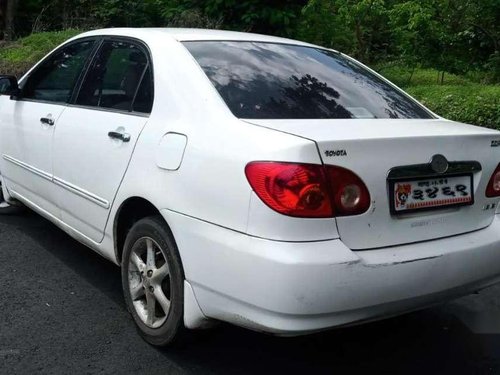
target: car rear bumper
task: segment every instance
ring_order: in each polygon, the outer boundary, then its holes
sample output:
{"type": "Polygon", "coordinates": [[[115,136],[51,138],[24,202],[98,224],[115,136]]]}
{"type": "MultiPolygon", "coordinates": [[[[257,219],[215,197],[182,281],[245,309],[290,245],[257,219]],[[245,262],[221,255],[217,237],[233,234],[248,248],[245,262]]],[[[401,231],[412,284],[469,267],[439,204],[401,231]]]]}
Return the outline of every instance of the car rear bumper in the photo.
{"type": "Polygon", "coordinates": [[[442,239],[375,250],[353,252],[339,240],[311,242],[281,242],[256,238],[163,209],[162,213],[170,225],[179,247],[187,281],[191,284],[201,311],[208,317],[225,321],[252,329],[283,335],[298,335],[344,325],[379,319],[413,310],[476,291],[500,281],[500,217],[496,216],[489,227],[470,233],[442,239]]]}

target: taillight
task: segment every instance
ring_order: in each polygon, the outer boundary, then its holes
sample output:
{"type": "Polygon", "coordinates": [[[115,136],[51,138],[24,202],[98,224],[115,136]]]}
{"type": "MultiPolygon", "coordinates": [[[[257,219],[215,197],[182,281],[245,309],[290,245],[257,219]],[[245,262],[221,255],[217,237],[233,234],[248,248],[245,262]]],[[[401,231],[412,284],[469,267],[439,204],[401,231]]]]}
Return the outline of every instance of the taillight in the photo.
{"type": "Polygon", "coordinates": [[[245,171],[248,180],[254,191],[264,203],[277,212],[294,217],[315,218],[325,218],[337,216],[357,215],[366,211],[370,205],[370,196],[366,186],[359,177],[349,170],[340,167],[309,164],[274,162],[252,162],[247,165],[245,171]]]}
{"type": "Polygon", "coordinates": [[[499,164],[493,173],[489,181],[486,191],[486,196],[489,197],[496,197],[500,196],[500,164],[499,164]]]}
{"type": "Polygon", "coordinates": [[[253,189],[262,201],[275,211],[289,216],[315,218],[324,218],[332,216],[332,209],[323,168],[319,165],[286,163],[270,162],[253,162],[246,165],[245,172],[248,180],[253,189]]]}
{"type": "Polygon", "coordinates": [[[329,184],[332,190],[332,197],[334,205],[335,216],[344,216],[361,214],[367,211],[371,202],[370,195],[366,186],[360,178],[350,170],[336,166],[325,166],[329,184]]]}

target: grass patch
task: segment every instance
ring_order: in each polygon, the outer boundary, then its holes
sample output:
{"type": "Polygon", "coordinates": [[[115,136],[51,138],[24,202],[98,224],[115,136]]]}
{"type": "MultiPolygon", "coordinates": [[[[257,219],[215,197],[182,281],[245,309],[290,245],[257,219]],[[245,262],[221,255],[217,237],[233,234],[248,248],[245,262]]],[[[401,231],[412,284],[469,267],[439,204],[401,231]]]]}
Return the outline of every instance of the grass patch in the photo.
{"type": "Polygon", "coordinates": [[[467,84],[465,85],[420,85],[407,87],[406,90],[430,109],[441,116],[452,120],[496,129],[500,130],[500,85],[489,85],[467,84]]]}
{"type": "MultiPolygon", "coordinates": [[[[413,70],[409,68],[398,66],[390,66],[378,70],[378,72],[400,87],[406,87],[418,85],[435,85],[440,84],[440,74],[438,75],[438,71],[434,69],[417,69],[413,70]]],[[[445,73],[443,85],[462,85],[472,83],[469,78],[448,73],[445,73]]]]}
{"type": "Polygon", "coordinates": [[[27,70],[53,49],[68,39],[80,33],[80,30],[67,30],[58,32],[45,32],[33,34],[27,37],[19,39],[15,42],[2,44],[0,50],[0,72],[3,74],[10,74],[19,77],[23,75],[27,70]]]}
{"type": "Polygon", "coordinates": [[[461,76],[445,73],[443,85],[438,80],[438,71],[434,69],[418,69],[412,70],[405,67],[394,65],[388,65],[384,67],[379,67],[378,71],[388,79],[404,89],[434,112],[441,116],[451,120],[492,128],[500,130],[500,85],[484,84],[487,79],[487,73],[473,72],[465,76],[461,76]]]}

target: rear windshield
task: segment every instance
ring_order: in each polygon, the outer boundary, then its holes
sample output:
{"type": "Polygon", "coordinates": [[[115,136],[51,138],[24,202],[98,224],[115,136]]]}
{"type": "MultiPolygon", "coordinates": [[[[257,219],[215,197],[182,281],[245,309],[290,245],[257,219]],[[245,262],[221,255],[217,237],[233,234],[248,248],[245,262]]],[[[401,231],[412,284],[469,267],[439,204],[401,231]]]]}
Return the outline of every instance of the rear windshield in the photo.
{"type": "Polygon", "coordinates": [[[433,118],[430,113],[417,103],[358,64],[336,52],[322,49],[302,46],[271,43],[221,41],[183,42],[186,47],[198,62],[235,116],[250,119],[335,119],[358,118],[385,118],[424,119],[433,118]]]}

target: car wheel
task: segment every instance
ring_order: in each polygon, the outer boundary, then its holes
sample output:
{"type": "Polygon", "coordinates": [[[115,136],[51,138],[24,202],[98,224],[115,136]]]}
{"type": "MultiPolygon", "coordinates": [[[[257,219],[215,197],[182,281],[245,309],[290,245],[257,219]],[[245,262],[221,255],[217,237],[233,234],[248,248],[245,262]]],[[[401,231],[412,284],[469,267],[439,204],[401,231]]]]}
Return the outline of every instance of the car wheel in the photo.
{"type": "Polygon", "coordinates": [[[150,344],[158,346],[163,346],[171,344],[186,334],[183,322],[184,274],[181,261],[176,244],[169,229],[160,217],[150,217],[138,221],[130,230],[125,241],[122,262],[122,282],[125,301],[142,337],[150,344]]]}
{"type": "Polygon", "coordinates": [[[10,215],[15,214],[20,212],[21,208],[16,206],[13,206],[8,203],[4,200],[4,197],[1,182],[1,178],[0,181],[0,215],[10,215]]]}

